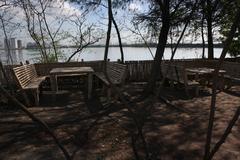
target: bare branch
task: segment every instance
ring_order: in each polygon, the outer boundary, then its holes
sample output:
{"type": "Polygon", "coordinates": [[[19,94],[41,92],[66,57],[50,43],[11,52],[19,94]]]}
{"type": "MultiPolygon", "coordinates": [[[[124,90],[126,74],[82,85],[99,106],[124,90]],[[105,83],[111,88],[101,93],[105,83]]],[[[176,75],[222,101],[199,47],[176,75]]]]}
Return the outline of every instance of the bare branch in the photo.
{"type": "Polygon", "coordinates": [[[42,127],[54,140],[54,141],[61,150],[62,151],[64,155],[66,160],[71,160],[69,153],[67,151],[60,142],[55,135],[48,126],[45,122],[38,118],[33,114],[21,103],[14,97],[11,95],[0,85],[0,90],[4,95],[7,98],[11,101],[15,103],[18,108],[22,110],[29,118],[38,125],[42,127]]]}
{"type": "Polygon", "coordinates": [[[216,106],[216,92],[217,88],[216,83],[217,85],[219,71],[223,63],[228,50],[233,38],[240,21],[240,9],[238,9],[238,10],[233,23],[229,32],[226,40],[219,60],[215,70],[214,73],[213,83],[212,92],[211,104],[210,109],[209,118],[207,135],[205,149],[204,160],[209,160],[210,150],[211,147],[212,133],[214,121],[216,106]]]}
{"type": "Polygon", "coordinates": [[[211,160],[216,152],[217,152],[223,143],[224,143],[228,136],[231,132],[233,127],[236,123],[239,118],[240,114],[240,107],[238,107],[233,117],[229,123],[221,138],[220,139],[216,144],[212,150],[209,155],[209,158],[207,159],[211,160]]]}

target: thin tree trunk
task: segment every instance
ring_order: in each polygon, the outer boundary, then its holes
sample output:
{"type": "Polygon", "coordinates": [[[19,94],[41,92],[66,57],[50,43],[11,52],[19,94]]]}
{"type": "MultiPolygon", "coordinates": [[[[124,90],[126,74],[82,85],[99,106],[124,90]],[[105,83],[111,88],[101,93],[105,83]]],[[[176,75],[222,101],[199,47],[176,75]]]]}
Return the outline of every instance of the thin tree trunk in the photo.
{"type": "Polygon", "coordinates": [[[42,1],[40,0],[40,4],[42,9],[42,13],[44,22],[45,25],[49,36],[51,40],[54,51],[54,54],[56,62],[58,62],[58,58],[56,45],[55,42],[54,37],[53,37],[47,22],[45,14],[45,10],[43,6],[42,1]]]}
{"type": "Polygon", "coordinates": [[[208,38],[208,59],[214,59],[214,50],[213,41],[212,26],[212,5],[211,0],[207,0],[207,22],[208,38]]]}
{"type": "Polygon", "coordinates": [[[156,87],[156,82],[159,77],[159,76],[161,72],[161,64],[165,49],[167,41],[169,29],[170,29],[169,9],[169,2],[167,1],[165,5],[165,9],[162,14],[163,14],[162,18],[163,22],[159,37],[158,39],[158,43],[155,56],[154,58],[153,65],[151,70],[151,74],[148,82],[148,86],[146,89],[146,93],[154,93],[154,91],[156,87]]]}
{"type": "Polygon", "coordinates": [[[45,18],[44,17],[45,24],[49,35],[52,42],[52,45],[54,50],[54,54],[56,62],[58,62],[58,57],[56,45],[53,37],[50,31],[47,23],[45,18]]]}
{"type": "Polygon", "coordinates": [[[39,25],[39,26],[41,37],[43,49],[42,51],[45,53],[43,53],[45,56],[46,61],[44,62],[48,62],[47,54],[46,50],[46,46],[44,38],[43,30],[42,26],[42,22],[40,18],[40,13],[37,14],[39,25]]]}
{"type": "Polygon", "coordinates": [[[13,87],[11,85],[9,81],[6,73],[4,69],[4,67],[1,61],[0,62],[0,69],[3,75],[9,89],[10,89],[12,95],[14,92],[13,87]]]}
{"type": "Polygon", "coordinates": [[[68,59],[67,62],[70,62],[73,57],[78,53],[82,51],[82,50],[88,46],[93,44],[97,42],[99,40],[95,40],[97,41],[89,42],[86,44],[82,46],[79,47],[81,48],[76,48],[78,49],[74,52],[72,54],[68,59]]]}
{"type": "Polygon", "coordinates": [[[121,38],[120,32],[118,28],[118,26],[114,18],[115,17],[112,17],[112,21],[114,25],[115,29],[117,33],[119,44],[120,51],[121,55],[121,63],[124,63],[124,55],[122,43],[121,38]]]}
{"type": "MultiPolygon", "coordinates": [[[[172,51],[172,53],[169,63],[170,61],[170,65],[171,65],[173,61],[173,59],[175,55],[179,45],[184,35],[188,25],[189,25],[190,21],[192,18],[193,14],[195,11],[198,5],[198,1],[196,1],[188,18],[184,26],[183,31],[182,31],[180,36],[175,47],[172,51]]],[[[166,81],[166,76],[163,76],[163,79],[161,81],[160,88],[164,85],[165,79],[166,81]]],[[[158,88],[157,95],[160,96],[160,89],[159,90],[158,88]]],[[[166,75],[167,75],[169,71],[169,68],[170,66],[167,68],[166,75]]],[[[164,99],[163,96],[162,99],[164,99]]]]}
{"type": "Polygon", "coordinates": [[[204,16],[204,12],[203,15],[201,23],[201,31],[202,45],[202,59],[206,58],[205,57],[205,44],[204,31],[204,18],[205,20],[204,16]]]}
{"type": "Polygon", "coordinates": [[[0,85],[0,92],[2,92],[5,97],[16,104],[16,106],[20,109],[25,113],[26,113],[28,117],[32,119],[32,121],[39,125],[40,126],[52,137],[54,141],[61,150],[62,151],[64,155],[66,160],[71,160],[69,153],[67,151],[60,142],[55,135],[50,129],[45,122],[35,116],[29,111],[28,110],[23,104],[19,102],[16,98],[12,96],[0,85]]]}
{"type": "Polygon", "coordinates": [[[83,48],[79,50],[77,50],[74,52],[72,54],[68,59],[67,62],[70,62],[73,57],[83,49],[83,48]]]}
{"type": "Polygon", "coordinates": [[[150,47],[148,44],[148,43],[145,39],[141,33],[140,29],[137,27],[137,31],[138,29],[139,34],[144,42],[144,43],[148,49],[153,59],[154,59],[154,56],[150,47]]]}
{"type": "Polygon", "coordinates": [[[1,15],[0,17],[2,25],[5,38],[6,42],[7,52],[9,59],[10,57],[11,64],[13,64],[13,61],[10,49],[10,45],[9,47],[10,44],[9,43],[7,34],[4,21],[3,22],[3,18],[1,15]]]}
{"type": "Polygon", "coordinates": [[[107,70],[107,66],[108,52],[110,40],[111,35],[112,23],[112,16],[113,18],[112,11],[112,4],[111,0],[108,0],[108,25],[107,36],[105,45],[104,58],[104,70],[106,74],[106,77],[108,77],[106,70],[107,70]]]}
{"type": "MultiPolygon", "coordinates": [[[[136,139],[138,138],[135,138],[135,135],[131,135],[131,143],[133,152],[135,156],[135,159],[138,160],[140,159],[137,151],[136,144],[136,139]]],[[[136,137],[137,137],[137,136],[136,135],[136,137]]]]}
{"type": "Polygon", "coordinates": [[[240,8],[237,12],[235,19],[228,34],[226,41],[225,41],[223,49],[218,63],[214,72],[213,84],[212,91],[211,105],[210,108],[209,118],[207,134],[205,149],[204,160],[209,160],[209,157],[211,146],[212,133],[214,121],[216,106],[216,94],[217,86],[216,86],[218,79],[218,74],[221,67],[223,63],[228,50],[233,38],[240,21],[240,8]]]}
{"type": "Polygon", "coordinates": [[[143,35],[142,35],[140,30],[137,25],[133,28],[135,29],[139,32],[136,32],[136,31],[129,28],[128,29],[135,34],[140,36],[141,38],[144,42],[144,43],[148,49],[153,59],[154,59],[154,56],[149,45],[148,44],[148,43],[145,39],[143,35]]]}
{"type": "Polygon", "coordinates": [[[236,123],[239,118],[240,114],[240,108],[239,106],[235,113],[233,117],[229,123],[225,131],[224,132],[224,133],[220,139],[216,144],[210,153],[209,158],[207,159],[211,160],[216,152],[220,149],[221,145],[224,143],[228,136],[231,132],[233,127],[236,123]]]}
{"type": "Polygon", "coordinates": [[[119,97],[123,103],[126,107],[137,128],[138,132],[139,135],[142,141],[144,147],[145,153],[145,159],[149,159],[149,156],[147,144],[143,135],[142,130],[142,125],[141,127],[134,113],[130,107],[127,105],[129,105],[123,96],[121,92],[117,88],[111,81],[107,73],[107,66],[108,52],[110,39],[111,35],[112,21],[113,17],[112,10],[112,4],[111,0],[108,0],[108,21],[108,28],[106,42],[104,56],[104,74],[106,77],[106,78],[110,85],[110,87],[119,97]]]}
{"type": "Polygon", "coordinates": [[[34,15],[32,13],[28,13],[28,11],[30,12],[28,8],[28,4],[29,6],[31,2],[29,1],[22,0],[18,1],[20,2],[24,11],[25,16],[26,18],[27,28],[30,35],[37,45],[40,50],[40,55],[42,59],[46,62],[48,62],[48,58],[44,51],[44,48],[43,50],[42,46],[37,38],[38,37],[35,32],[34,30],[35,26],[34,21],[34,15]],[[30,24],[31,26],[31,19],[30,21],[31,17],[33,20],[32,25],[33,25],[31,28],[30,24]]]}

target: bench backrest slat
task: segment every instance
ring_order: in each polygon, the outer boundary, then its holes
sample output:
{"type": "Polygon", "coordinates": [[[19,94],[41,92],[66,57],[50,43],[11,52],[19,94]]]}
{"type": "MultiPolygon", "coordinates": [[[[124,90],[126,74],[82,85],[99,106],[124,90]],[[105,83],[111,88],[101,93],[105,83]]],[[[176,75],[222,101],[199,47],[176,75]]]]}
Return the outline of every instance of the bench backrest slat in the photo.
{"type": "Polygon", "coordinates": [[[229,75],[233,77],[240,78],[240,63],[232,62],[224,62],[222,68],[223,69],[226,71],[227,75],[229,75]]]}
{"type": "Polygon", "coordinates": [[[187,79],[187,74],[184,66],[177,65],[171,64],[172,65],[168,64],[162,64],[161,67],[162,72],[163,76],[164,77],[171,80],[182,83],[186,85],[187,85],[188,77],[187,79]]]}
{"type": "Polygon", "coordinates": [[[35,69],[35,66],[32,64],[28,64],[30,65],[25,65],[13,68],[14,73],[17,81],[21,88],[23,88],[27,86],[33,79],[37,78],[37,73],[35,69]]]}
{"type": "Polygon", "coordinates": [[[183,66],[175,66],[176,72],[178,79],[178,81],[184,84],[185,86],[188,85],[188,79],[185,67],[183,66]]]}
{"type": "Polygon", "coordinates": [[[112,62],[108,62],[107,65],[107,72],[109,76],[110,80],[111,80],[116,83],[116,82],[119,83],[124,83],[126,76],[127,66],[122,64],[112,62]]]}

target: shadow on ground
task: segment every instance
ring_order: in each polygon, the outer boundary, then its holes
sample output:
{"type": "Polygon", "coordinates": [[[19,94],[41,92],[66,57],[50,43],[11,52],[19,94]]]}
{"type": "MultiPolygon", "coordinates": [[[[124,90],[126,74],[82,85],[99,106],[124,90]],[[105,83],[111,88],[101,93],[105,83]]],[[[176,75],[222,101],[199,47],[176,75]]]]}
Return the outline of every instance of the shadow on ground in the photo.
{"type": "MultiPolygon", "coordinates": [[[[136,128],[133,120],[123,104],[117,101],[113,104],[103,105],[101,98],[105,96],[97,93],[94,97],[88,101],[81,90],[71,90],[58,95],[55,103],[52,103],[50,95],[46,93],[41,96],[41,106],[28,108],[30,111],[45,121],[54,132],[63,145],[67,148],[73,159],[103,159],[126,160],[135,158],[133,148],[137,149],[140,159],[144,159],[144,146],[138,138],[133,146],[131,135],[136,135],[136,128]]],[[[151,100],[146,104],[141,95],[144,86],[136,85],[126,86],[128,93],[128,99],[132,99],[136,103],[129,103],[141,123],[143,134],[146,140],[149,153],[150,159],[173,160],[194,160],[202,159],[205,141],[205,135],[207,126],[210,100],[209,92],[202,92],[199,97],[186,98],[183,91],[165,88],[162,95],[170,101],[175,106],[184,110],[182,111],[169,107],[159,99],[151,100]]],[[[58,159],[64,159],[61,152],[54,143],[51,137],[42,130],[39,126],[34,125],[29,118],[20,111],[6,110],[0,113],[0,159],[7,160],[15,159],[24,160],[31,159],[35,160],[58,159]]],[[[214,125],[214,135],[213,142],[216,142],[223,132],[227,124],[240,102],[239,97],[234,96],[223,92],[219,92],[217,98],[216,122],[214,125]]],[[[238,160],[240,156],[239,150],[240,146],[240,121],[236,126],[221,149],[216,155],[215,160],[221,160],[224,156],[224,159],[238,160]]]]}

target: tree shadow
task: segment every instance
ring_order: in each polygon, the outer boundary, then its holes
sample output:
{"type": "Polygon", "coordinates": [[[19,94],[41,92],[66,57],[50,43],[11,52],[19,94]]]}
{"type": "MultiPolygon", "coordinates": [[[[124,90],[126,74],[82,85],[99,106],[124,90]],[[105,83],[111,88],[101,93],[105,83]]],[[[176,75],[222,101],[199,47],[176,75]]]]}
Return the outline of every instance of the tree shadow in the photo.
{"type": "MultiPolygon", "coordinates": [[[[130,87],[127,99],[130,106],[137,117],[143,136],[147,143],[145,146],[140,138],[135,124],[131,116],[122,103],[116,100],[114,104],[111,104],[107,107],[102,105],[98,97],[94,96],[89,101],[79,92],[70,93],[68,105],[44,106],[29,108],[29,110],[46,122],[69,152],[74,160],[80,157],[82,159],[108,159],[135,159],[145,159],[145,147],[146,147],[149,155],[149,159],[176,160],[201,159],[203,152],[209,109],[208,103],[210,98],[201,97],[190,99],[184,99],[176,98],[170,100],[177,108],[183,108],[183,110],[177,110],[172,107],[169,107],[159,99],[155,98],[143,99],[139,88],[136,91],[130,87]],[[183,112],[186,110],[190,112],[183,112]]],[[[40,128],[35,126],[25,115],[20,112],[8,112],[10,113],[0,115],[0,157],[3,159],[12,158],[18,154],[23,159],[28,159],[35,155],[36,159],[63,159],[60,151],[53,142],[53,140],[40,128]]],[[[224,108],[218,107],[217,112],[216,121],[227,121],[218,115],[226,114],[224,108]]],[[[172,92],[165,93],[166,97],[171,97],[172,92]]],[[[235,134],[239,132],[239,127],[238,127],[235,134]]]]}

